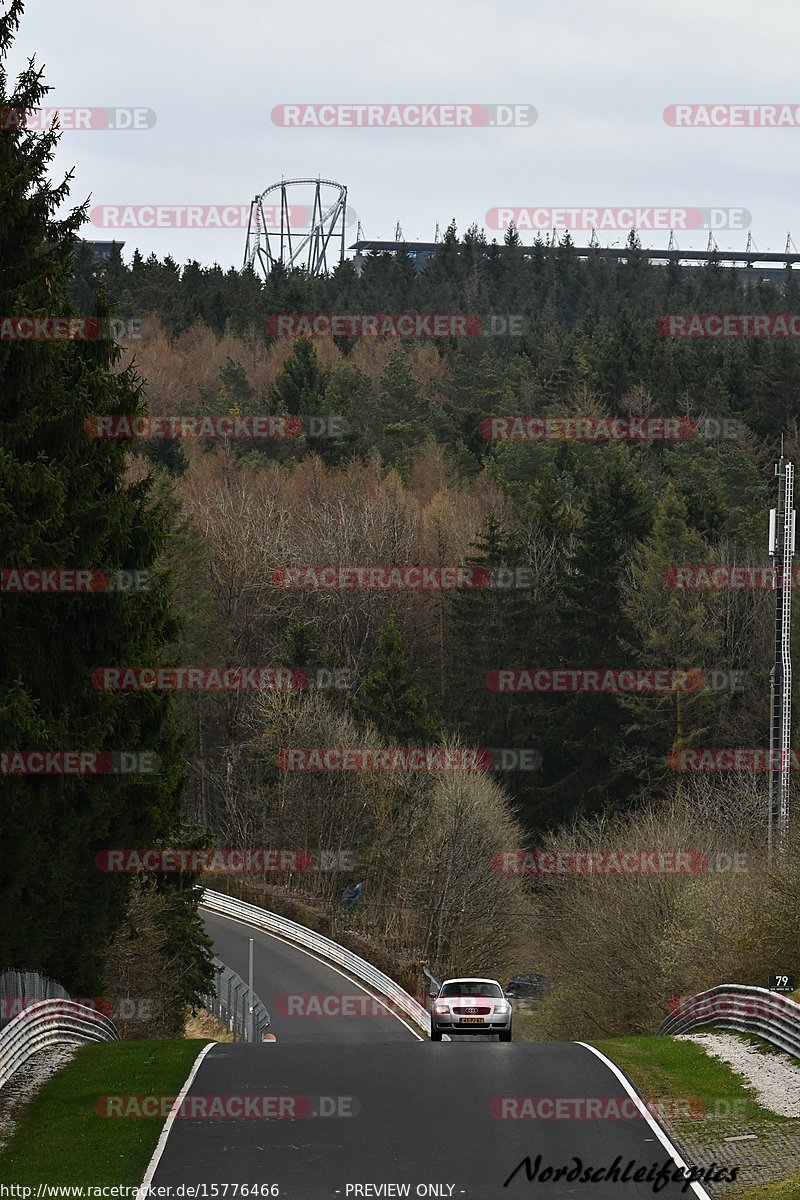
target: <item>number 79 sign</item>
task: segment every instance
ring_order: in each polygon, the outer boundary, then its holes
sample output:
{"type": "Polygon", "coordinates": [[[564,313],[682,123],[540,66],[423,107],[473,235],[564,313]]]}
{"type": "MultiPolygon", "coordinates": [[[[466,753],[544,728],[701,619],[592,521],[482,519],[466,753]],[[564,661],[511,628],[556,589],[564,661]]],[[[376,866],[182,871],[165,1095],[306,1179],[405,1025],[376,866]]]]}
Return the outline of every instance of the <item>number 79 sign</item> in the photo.
{"type": "Polygon", "coordinates": [[[785,974],[777,974],[769,976],[769,990],[772,991],[790,993],[795,991],[796,983],[794,976],[785,974]]]}

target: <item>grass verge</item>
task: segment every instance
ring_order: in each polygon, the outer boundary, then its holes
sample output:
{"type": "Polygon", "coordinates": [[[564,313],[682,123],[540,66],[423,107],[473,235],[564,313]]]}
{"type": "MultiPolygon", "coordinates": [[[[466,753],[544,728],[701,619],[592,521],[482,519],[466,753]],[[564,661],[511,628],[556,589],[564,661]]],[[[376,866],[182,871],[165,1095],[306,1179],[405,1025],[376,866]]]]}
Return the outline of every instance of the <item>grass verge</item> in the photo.
{"type": "Polygon", "coordinates": [[[42,1183],[84,1185],[139,1185],[164,1124],[165,1117],[127,1119],[101,1116],[94,1110],[99,1098],[110,1095],[154,1095],[174,1097],[179,1093],[195,1060],[207,1039],[176,1041],[94,1043],[80,1047],[71,1061],[44,1084],[20,1115],[18,1128],[0,1158],[0,1183],[26,1185],[42,1183]]]}
{"type": "Polygon", "coordinates": [[[706,1054],[702,1048],[694,1043],[654,1036],[648,1037],[608,1039],[592,1043],[622,1068],[645,1097],[653,1099],[663,1098],[667,1101],[696,1101],[693,1110],[722,1114],[725,1120],[731,1113],[749,1123],[758,1121],[781,1122],[791,1120],[772,1113],[758,1104],[755,1092],[725,1063],[706,1054]]]}
{"type": "Polygon", "coordinates": [[[721,1163],[740,1166],[740,1177],[736,1184],[708,1185],[709,1193],[727,1200],[799,1200],[800,1120],[780,1116],[759,1104],[755,1091],[725,1063],[706,1054],[699,1045],[666,1037],[614,1038],[591,1042],[622,1069],[645,1098],[654,1102],[653,1113],[682,1151],[698,1164],[721,1163]],[[771,1182],[756,1182],[754,1176],[765,1168],[774,1176],[771,1182]],[[684,1105],[688,1105],[691,1116],[679,1116],[684,1105]],[[664,1100],[666,1116],[658,1109],[658,1100],[664,1100]],[[748,1141],[728,1141],[746,1136],[748,1141]],[[798,1150],[786,1151],[793,1144],[798,1150]]]}

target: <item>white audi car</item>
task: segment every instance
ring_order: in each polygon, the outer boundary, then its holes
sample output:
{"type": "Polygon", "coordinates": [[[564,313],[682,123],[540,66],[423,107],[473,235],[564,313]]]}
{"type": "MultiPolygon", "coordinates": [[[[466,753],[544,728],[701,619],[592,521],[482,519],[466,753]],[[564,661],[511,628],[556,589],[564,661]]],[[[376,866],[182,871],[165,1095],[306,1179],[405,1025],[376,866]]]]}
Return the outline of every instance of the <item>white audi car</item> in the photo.
{"type": "Polygon", "coordinates": [[[479,978],[456,978],[445,980],[437,993],[428,993],[433,1002],[431,1013],[431,1041],[441,1041],[443,1032],[452,1036],[484,1033],[498,1033],[500,1041],[510,1041],[512,1037],[512,1007],[499,983],[494,980],[479,978]]]}

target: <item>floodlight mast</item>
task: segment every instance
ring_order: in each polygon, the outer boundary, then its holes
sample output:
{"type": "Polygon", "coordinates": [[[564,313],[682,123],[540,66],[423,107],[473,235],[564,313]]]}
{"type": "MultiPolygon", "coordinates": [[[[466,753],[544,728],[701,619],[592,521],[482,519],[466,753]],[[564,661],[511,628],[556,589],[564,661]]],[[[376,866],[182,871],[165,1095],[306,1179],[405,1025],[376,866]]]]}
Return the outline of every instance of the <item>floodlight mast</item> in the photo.
{"type": "Polygon", "coordinates": [[[770,740],[768,841],[769,856],[782,855],[786,850],[788,834],[792,747],[791,742],[791,687],[792,681],[791,638],[792,562],[795,550],[794,467],[784,456],[782,446],[780,459],[774,468],[778,482],[778,508],[770,510],[769,537],[769,552],[774,564],[775,620],[774,660],[770,676],[770,709],[771,717],[770,740]]]}
{"type": "Polygon", "coordinates": [[[288,179],[272,185],[251,201],[243,266],[255,269],[257,262],[266,278],[278,263],[288,270],[304,268],[312,277],[327,274],[329,269],[329,250],[338,243],[339,249],[338,262],[344,261],[345,245],[347,188],[331,179],[288,179]],[[279,228],[275,227],[275,210],[278,191],[280,195],[279,210],[279,228]],[[308,187],[314,188],[312,205],[307,204],[308,187]]]}

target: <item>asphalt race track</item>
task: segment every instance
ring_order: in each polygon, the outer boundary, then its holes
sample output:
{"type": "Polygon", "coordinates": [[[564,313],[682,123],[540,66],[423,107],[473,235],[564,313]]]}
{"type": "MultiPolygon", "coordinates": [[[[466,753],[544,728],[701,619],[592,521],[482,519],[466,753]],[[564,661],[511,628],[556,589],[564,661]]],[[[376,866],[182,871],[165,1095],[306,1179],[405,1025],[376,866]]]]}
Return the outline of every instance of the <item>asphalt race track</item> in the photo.
{"type": "Polygon", "coordinates": [[[221,960],[247,980],[249,938],[254,938],[254,990],[266,1006],[271,1018],[270,1031],[275,1034],[280,1045],[287,1042],[326,1042],[362,1044],[372,1041],[415,1042],[415,1037],[399,1020],[388,1012],[384,1015],[329,1017],[324,1016],[294,1017],[283,1015],[288,1005],[287,996],[339,996],[356,997],[372,1011],[381,1012],[381,1006],[366,999],[366,993],[354,982],[305,952],[261,931],[202,909],[206,931],[213,939],[215,952],[221,960]]]}
{"type": "MultiPolygon", "coordinates": [[[[668,1163],[669,1155],[643,1117],[626,1115],[609,1119],[502,1119],[502,1099],[531,1097],[576,1099],[597,1098],[624,1106],[628,1098],[621,1084],[599,1058],[577,1044],[470,1041],[434,1043],[420,1039],[393,1016],[302,1017],[278,1014],[281,995],[353,995],[360,990],[338,972],[272,936],[206,912],[206,925],[220,957],[246,978],[248,938],[255,937],[254,987],[270,1012],[277,1043],[257,1045],[216,1045],[205,1057],[186,1097],[190,1104],[206,1104],[205,1097],[257,1097],[258,1115],[175,1119],[152,1185],[277,1185],[277,1195],[293,1200],[358,1197],[427,1196],[497,1200],[501,1197],[582,1198],[593,1200],[698,1195],[677,1181],[655,1190],[652,1182],[528,1180],[524,1166],[503,1186],[527,1155],[545,1176],[548,1167],[607,1168],[620,1156],[619,1172],[668,1163]]],[[[194,1194],[224,1197],[221,1187],[194,1194]]]]}

